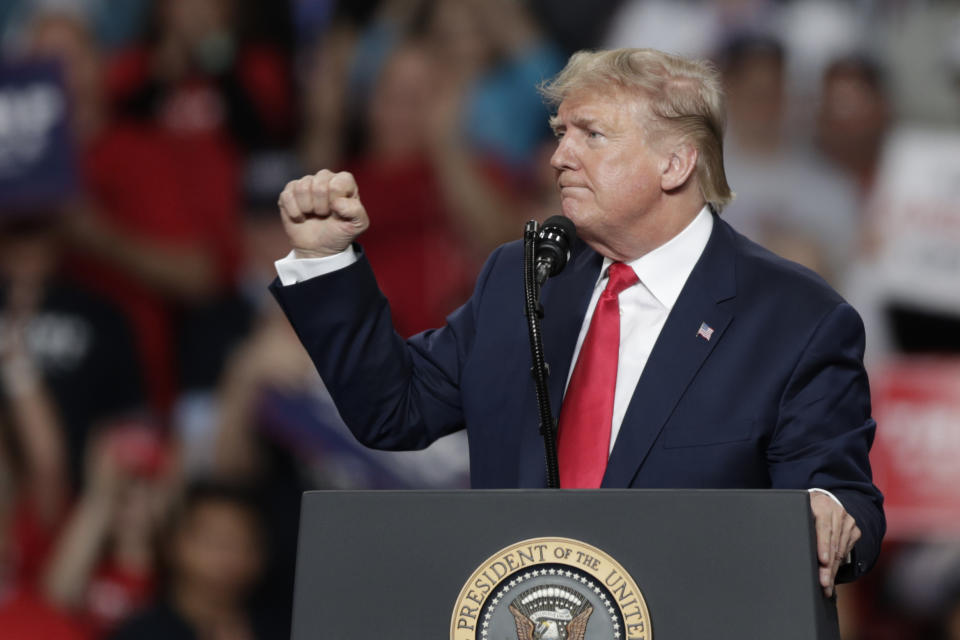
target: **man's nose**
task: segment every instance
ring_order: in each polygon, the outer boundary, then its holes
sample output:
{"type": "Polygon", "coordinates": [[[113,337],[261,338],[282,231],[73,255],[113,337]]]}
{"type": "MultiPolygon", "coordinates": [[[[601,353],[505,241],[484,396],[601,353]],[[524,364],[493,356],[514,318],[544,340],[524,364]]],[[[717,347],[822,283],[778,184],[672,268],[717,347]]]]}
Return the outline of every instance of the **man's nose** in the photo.
{"type": "Polygon", "coordinates": [[[576,169],[576,158],[569,141],[569,137],[564,136],[558,140],[557,148],[552,155],[550,161],[551,166],[557,170],[576,169]]]}

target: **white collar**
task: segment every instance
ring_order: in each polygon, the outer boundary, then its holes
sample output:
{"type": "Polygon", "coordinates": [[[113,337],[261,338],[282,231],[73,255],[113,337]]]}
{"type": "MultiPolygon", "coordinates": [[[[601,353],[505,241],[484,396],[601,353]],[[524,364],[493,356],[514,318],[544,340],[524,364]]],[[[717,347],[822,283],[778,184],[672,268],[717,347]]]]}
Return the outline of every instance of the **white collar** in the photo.
{"type": "MultiPolygon", "coordinates": [[[[708,206],[704,206],[693,220],[679,233],[664,244],[641,257],[628,263],[637,275],[641,282],[668,311],[674,306],[689,276],[704,250],[712,232],[714,222],[708,206]]],[[[608,267],[614,261],[605,257],[601,271],[602,279],[606,276],[608,267]]]]}

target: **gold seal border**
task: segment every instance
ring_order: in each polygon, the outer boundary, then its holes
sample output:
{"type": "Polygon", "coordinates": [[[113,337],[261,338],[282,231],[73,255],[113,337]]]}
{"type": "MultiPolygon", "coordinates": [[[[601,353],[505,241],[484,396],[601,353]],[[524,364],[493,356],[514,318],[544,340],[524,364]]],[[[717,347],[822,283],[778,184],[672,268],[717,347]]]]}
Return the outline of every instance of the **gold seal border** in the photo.
{"type": "Polygon", "coordinates": [[[503,548],[485,560],[471,575],[460,592],[451,619],[450,640],[478,640],[480,628],[479,614],[487,600],[505,578],[521,569],[540,565],[559,564],[575,568],[594,577],[610,592],[627,626],[619,640],[653,640],[648,608],[642,593],[629,573],[612,557],[600,549],[581,541],[563,537],[538,537],[520,541],[503,548]],[[502,576],[494,567],[499,563],[507,568],[502,576]],[[481,581],[490,588],[485,591],[478,585],[481,581]],[[496,581],[490,580],[491,573],[496,577],[496,581]]]}

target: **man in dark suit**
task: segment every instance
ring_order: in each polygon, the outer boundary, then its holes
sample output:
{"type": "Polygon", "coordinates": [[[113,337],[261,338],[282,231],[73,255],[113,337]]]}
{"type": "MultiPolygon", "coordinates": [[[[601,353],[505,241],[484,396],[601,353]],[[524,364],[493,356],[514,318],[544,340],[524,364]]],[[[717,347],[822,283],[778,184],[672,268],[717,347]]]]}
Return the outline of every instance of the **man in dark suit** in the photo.
{"type": "MultiPolygon", "coordinates": [[[[557,172],[563,213],[575,222],[580,237],[566,270],[543,286],[544,347],[552,372],[550,393],[559,416],[559,452],[563,487],[668,487],[808,489],[816,525],[821,583],[829,596],[839,568],[846,579],[860,575],[875,562],[885,525],[880,494],[872,482],[868,454],[875,430],[863,363],[864,333],[857,313],[813,273],[777,257],[734,232],[716,213],[732,198],[724,176],[721,149],[723,111],[718,78],[710,66],[646,49],[577,54],[543,92],[558,109],[551,122],[560,140],[551,162],[557,172]]],[[[280,196],[280,211],[294,250],[276,265],[281,278],[272,288],[325,380],[348,426],[368,446],[390,449],[422,448],[441,436],[466,427],[470,442],[471,476],[474,487],[544,487],[542,461],[519,276],[522,249],[517,242],[503,246],[490,256],[471,299],[449,317],[446,327],[403,340],[392,331],[389,310],[361,250],[353,243],[369,223],[351,174],[323,171],[290,183],[280,196]]]]}

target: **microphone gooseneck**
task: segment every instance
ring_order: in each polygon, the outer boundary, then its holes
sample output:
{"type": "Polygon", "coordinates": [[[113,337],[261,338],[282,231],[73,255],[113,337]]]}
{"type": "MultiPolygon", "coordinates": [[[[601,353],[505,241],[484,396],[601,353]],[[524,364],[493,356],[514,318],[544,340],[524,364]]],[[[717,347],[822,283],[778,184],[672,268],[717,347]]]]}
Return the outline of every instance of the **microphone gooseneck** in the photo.
{"type": "Polygon", "coordinates": [[[533,378],[538,408],[540,432],[543,438],[546,467],[547,488],[560,488],[557,448],[557,424],[552,414],[547,381],[549,372],[544,353],[541,329],[543,310],[539,300],[541,286],[549,276],[559,274],[569,259],[571,246],[576,238],[575,226],[568,218],[561,216],[552,216],[540,228],[534,219],[526,223],[523,239],[523,263],[524,309],[527,321],[531,353],[531,373],[533,378]]]}
{"type": "Polygon", "coordinates": [[[576,238],[576,228],[572,221],[565,216],[557,215],[547,219],[537,233],[536,244],[536,276],[538,284],[542,285],[548,277],[554,276],[560,273],[567,263],[570,253],[570,249],[576,238]]]}

